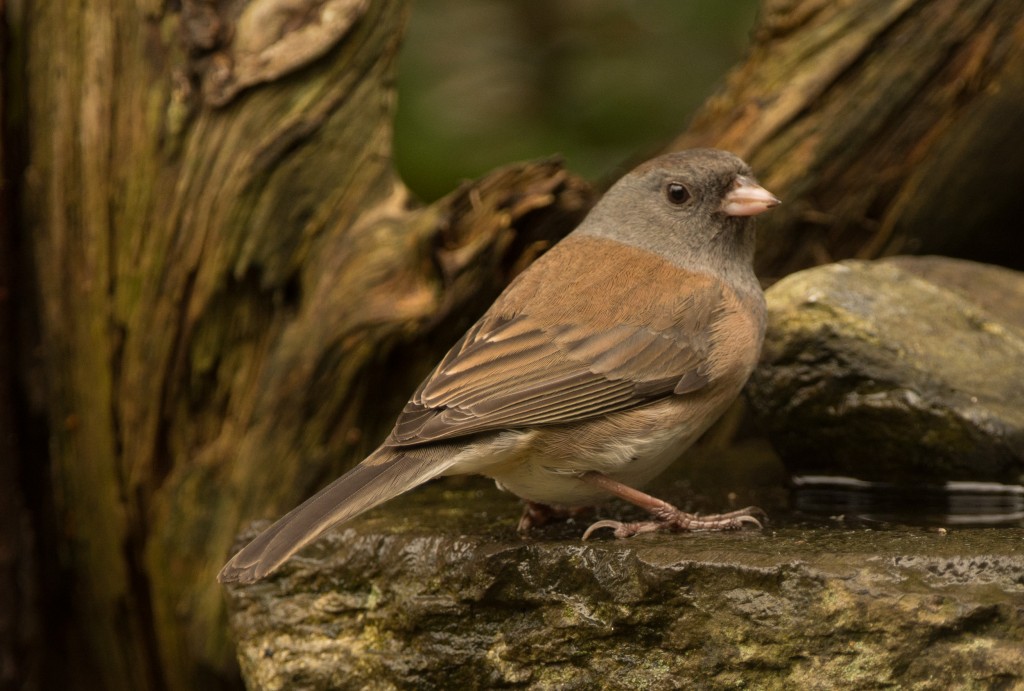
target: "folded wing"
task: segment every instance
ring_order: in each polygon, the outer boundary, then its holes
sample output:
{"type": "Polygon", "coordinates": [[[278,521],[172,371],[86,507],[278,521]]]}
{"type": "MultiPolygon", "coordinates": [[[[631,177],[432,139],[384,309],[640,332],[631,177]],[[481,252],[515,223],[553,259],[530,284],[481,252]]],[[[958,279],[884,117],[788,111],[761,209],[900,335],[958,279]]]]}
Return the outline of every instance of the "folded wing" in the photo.
{"type": "Polygon", "coordinates": [[[451,350],[406,404],[387,443],[396,446],[408,446],[500,429],[570,423],[643,405],[665,396],[697,391],[709,383],[705,370],[708,345],[706,324],[713,322],[721,301],[721,290],[704,292],[701,304],[666,305],[662,328],[624,323],[598,329],[584,319],[544,327],[549,320],[532,319],[527,311],[512,316],[484,315],[451,350]]]}

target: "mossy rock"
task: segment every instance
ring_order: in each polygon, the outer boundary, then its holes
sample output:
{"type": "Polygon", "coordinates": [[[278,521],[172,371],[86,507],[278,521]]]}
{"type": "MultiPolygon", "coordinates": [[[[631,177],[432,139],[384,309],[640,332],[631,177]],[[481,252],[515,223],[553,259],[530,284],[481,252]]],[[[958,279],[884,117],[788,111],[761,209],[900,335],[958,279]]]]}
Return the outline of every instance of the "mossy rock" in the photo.
{"type": "Polygon", "coordinates": [[[749,398],[769,437],[791,473],[838,475],[903,484],[981,481],[1020,483],[1024,477],[1024,274],[997,267],[937,257],[916,258],[904,257],[873,262],[849,261],[814,268],[791,275],[768,289],[769,327],[761,362],[748,387],[749,398]]]}
{"type": "Polygon", "coordinates": [[[249,689],[548,688],[581,689],[757,688],[761,689],[1008,688],[1024,681],[1024,529],[878,531],[798,527],[718,534],[649,535],[627,540],[579,541],[583,525],[555,526],[525,540],[514,533],[519,506],[489,486],[472,482],[455,488],[448,482],[427,486],[328,534],[264,583],[226,589],[239,659],[249,689]]]}

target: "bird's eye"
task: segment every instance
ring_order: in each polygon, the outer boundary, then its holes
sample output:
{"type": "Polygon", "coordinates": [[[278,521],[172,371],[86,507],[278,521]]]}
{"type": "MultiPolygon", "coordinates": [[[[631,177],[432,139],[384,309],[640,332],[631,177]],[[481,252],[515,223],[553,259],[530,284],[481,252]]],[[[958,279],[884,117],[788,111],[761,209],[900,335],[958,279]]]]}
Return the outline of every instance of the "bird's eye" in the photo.
{"type": "Polygon", "coordinates": [[[670,203],[677,205],[681,205],[685,203],[692,197],[687,187],[680,183],[676,182],[671,182],[666,187],[666,196],[670,203]]]}

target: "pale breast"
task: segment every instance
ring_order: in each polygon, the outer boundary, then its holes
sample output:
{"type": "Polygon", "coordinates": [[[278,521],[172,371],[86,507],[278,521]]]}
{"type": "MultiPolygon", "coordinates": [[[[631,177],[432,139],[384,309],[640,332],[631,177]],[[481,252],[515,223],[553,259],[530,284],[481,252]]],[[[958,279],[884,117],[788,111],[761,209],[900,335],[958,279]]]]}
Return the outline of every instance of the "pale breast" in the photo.
{"type": "Polygon", "coordinates": [[[669,398],[644,407],[572,425],[539,429],[512,462],[506,457],[505,461],[477,471],[496,480],[505,489],[530,501],[567,506],[583,506],[607,500],[610,495],[578,480],[578,474],[595,470],[633,487],[641,488],[660,474],[680,456],[726,409],[734,396],[725,396],[718,388],[703,393],[669,398]]]}

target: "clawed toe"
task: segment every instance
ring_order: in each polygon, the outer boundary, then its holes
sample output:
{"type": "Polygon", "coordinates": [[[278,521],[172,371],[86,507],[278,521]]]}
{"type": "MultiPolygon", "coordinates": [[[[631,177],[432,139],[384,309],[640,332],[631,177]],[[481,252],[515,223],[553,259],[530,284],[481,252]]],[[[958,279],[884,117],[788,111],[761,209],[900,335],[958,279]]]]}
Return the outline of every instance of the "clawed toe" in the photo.
{"type": "Polygon", "coordinates": [[[762,509],[756,506],[749,506],[738,510],[722,513],[707,518],[730,519],[754,519],[757,523],[758,527],[763,527],[760,521],[766,521],[768,517],[767,513],[762,509]]]}
{"type": "Polygon", "coordinates": [[[628,537],[634,533],[624,534],[628,525],[618,521],[610,520],[602,520],[596,522],[589,526],[582,536],[582,540],[586,541],[597,530],[605,528],[611,528],[617,538],[628,537]]]}
{"type": "Polygon", "coordinates": [[[765,512],[757,507],[748,508],[723,514],[700,516],[675,510],[657,512],[655,520],[631,523],[625,523],[613,520],[603,520],[595,522],[583,533],[582,540],[588,540],[595,531],[606,528],[612,529],[614,537],[621,539],[644,533],[664,531],[669,532],[713,531],[737,530],[747,526],[763,530],[763,524],[754,514],[766,518],[765,512]]]}
{"type": "Polygon", "coordinates": [[[741,529],[745,526],[763,528],[762,520],[767,520],[767,515],[762,509],[752,506],[726,513],[703,516],[683,512],[666,502],[639,491],[596,471],[590,471],[580,475],[580,480],[627,501],[648,511],[654,519],[646,522],[626,523],[610,520],[602,520],[591,525],[584,533],[583,540],[587,539],[597,530],[610,527],[618,539],[643,533],[661,531],[675,532],[692,531],[717,531],[741,529]]]}
{"type": "Polygon", "coordinates": [[[592,507],[556,507],[527,501],[517,527],[517,531],[521,534],[529,533],[532,529],[545,526],[554,521],[564,521],[582,517],[592,513],[592,507]]]}
{"type": "Polygon", "coordinates": [[[528,533],[532,529],[541,527],[562,516],[562,513],[553,507],[543,504],[527,501],[517,527],[517,531],[522,534],[528,533]]]}
{"type": "Polygon", "coordinates": [[[677,511],[664,517],[659,516],[659,521],[666,524],[667,529],[677,531],[724,531],[741,529],[745,526],[750,526],[761,530],[764,526],[757,516],[766,519],[767,517],[764,511],[756,507],[748,507],[743,509],[726,513],[709,515],[704,516],[677,511]]]}

